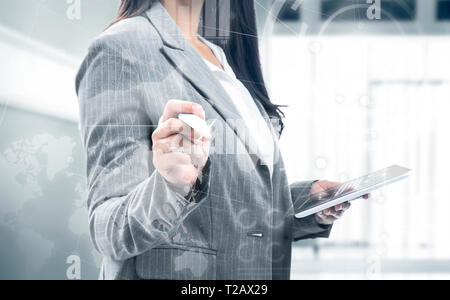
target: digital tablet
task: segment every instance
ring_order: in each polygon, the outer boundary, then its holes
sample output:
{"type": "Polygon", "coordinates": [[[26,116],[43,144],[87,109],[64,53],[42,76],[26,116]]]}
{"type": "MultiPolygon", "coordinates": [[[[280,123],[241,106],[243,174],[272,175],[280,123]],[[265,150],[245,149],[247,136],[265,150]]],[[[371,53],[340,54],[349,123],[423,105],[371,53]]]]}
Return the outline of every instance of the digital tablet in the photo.
{"type": "Polygon", "coordinates": [[[382,187],[404,179],[408,177],[411,170],[407,168],[395,165],[359,178],[346,182],[335,187],[319,193],[312,194],[308,201],[299,204],[295,207],[296,214],[296,218],[303,218],[339,204],[358,199],[367,194],[382,187]]]}

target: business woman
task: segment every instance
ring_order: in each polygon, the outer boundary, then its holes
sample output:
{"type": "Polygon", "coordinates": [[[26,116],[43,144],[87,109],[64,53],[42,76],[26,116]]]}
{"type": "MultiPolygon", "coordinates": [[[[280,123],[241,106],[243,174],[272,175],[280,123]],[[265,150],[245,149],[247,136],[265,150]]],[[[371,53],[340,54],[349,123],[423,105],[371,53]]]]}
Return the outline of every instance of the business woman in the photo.
{"type": "Polygon", "coordinates": [[[230,30],[222,39],[221,47],[198,35],[204,0],[122,0],[117,20],[94,41],[76,79],[76,86],[80,104],[82,136],[87,155],[88,197],[91,236],[95,247],[104,257],[100,278],[105,279],[289,279],[292,241],[329,236],[331,226],[350,205],[344,204],[304,219],[294,218],[296,208],[306,201],[311,193],[320,192],[335,184],[327,181],[316,181],[288,184],[278,144],[278,138],[282,130],[282,115],[278,107],[270,101],[262,76],[259,59],[254,6],[252,0],[230,0],[231,9],[218,15],[230,14],[230,30]],[[180,113],[193,114],[214,125],[210,132],[194,130],[177,118],[180,113]]]}

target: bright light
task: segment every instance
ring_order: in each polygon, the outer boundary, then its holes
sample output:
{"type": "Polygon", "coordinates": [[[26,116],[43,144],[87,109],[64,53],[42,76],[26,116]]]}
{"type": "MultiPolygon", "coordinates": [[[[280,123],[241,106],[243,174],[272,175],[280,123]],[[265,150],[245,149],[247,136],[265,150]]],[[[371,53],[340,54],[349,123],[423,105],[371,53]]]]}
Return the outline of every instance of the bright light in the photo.
{"type": "Polygon", "coordinates": [[[0,28],[0,64],[1,68],[0,79],[0,101],[10,106],[29,110],[73,121],[78,121],[78,108],[74,85],[75,76],[77,69],[78,61],[65,55],[4,28],[0,28]]]}
{"type": "MultiPolygon", "coordinates": [[[[394,164],[400,164],[413,169],[412,177],[407,181],[382,190],[369,202],[360,201],[355,203],[351,212],[334,227],[332,240],[325,242],[341,245],[357,242],[367,242],[370,246],[363,255],[362,260],[375,254],[384,259],[450,259],[450,236],[446,231],[450,226],[450,219],[445,216],[450,209],[446,188],[448,173],[450,146],[448,135],[450,103],[448,98],[450,93],[450,42],[448,38],[432,37],[377,36],[373,37],[301,37],[273,36],[265,62],[270,64],[265,71],[272,97],[277,103],[289,105],[287,110],[287,128],[281,142],[290,180],[326,179],[345,180],[394,164]]],[[[321,251],[321,258],[358,256],[347,248],[342,251],[321,251]]]]}

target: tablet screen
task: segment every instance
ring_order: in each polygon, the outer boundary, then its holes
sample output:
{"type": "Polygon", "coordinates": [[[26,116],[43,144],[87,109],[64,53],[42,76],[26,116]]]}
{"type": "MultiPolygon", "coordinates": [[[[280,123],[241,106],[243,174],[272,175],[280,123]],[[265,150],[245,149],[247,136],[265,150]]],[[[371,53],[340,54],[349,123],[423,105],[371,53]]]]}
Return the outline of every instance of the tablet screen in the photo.
{"type": "Polygon", "coordinates": [[[350,181],[341,184],[335,187],[319,193],[312,194],[309,200],[299,207],[297,208],[296,212],[309,210],[340,198],[354,194],[355,194],[355,198],[347,200],[348,201],[361,197],[359,191],[364,191],[373,187],[375,188],[381,185],[388,184],[408,174],[410,170],[406,168],[398,166],[392,166],[350,181]]]}

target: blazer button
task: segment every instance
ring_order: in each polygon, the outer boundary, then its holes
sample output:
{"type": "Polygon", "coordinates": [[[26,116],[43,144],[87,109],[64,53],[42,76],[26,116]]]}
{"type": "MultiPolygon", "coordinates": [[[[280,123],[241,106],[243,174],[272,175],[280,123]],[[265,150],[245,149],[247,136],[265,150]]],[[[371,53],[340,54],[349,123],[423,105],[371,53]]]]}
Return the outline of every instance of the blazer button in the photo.
{"type": "Polygon", "coordinates": [[[251,237],[255,237],[262,238],[264,236],[262,232],[258,232],[254,231],[256,232],[249,232],[248,231],[247,236],[251,237]]]}

